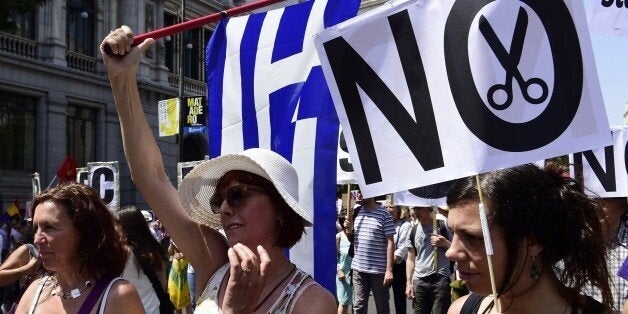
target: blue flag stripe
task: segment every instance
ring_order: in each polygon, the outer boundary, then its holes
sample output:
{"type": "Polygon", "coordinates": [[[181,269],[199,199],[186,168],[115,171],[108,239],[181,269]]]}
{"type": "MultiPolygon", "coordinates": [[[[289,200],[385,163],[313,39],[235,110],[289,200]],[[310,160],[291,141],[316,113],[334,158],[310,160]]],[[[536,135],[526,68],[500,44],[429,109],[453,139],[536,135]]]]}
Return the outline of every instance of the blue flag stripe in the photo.
{"type": "Polygon", "coordinates": [[[207,82],[209,106],[209,156],[213,158],[220,155],[222,142],[222,105],[223,89],[224,69],[226,57],[227,42],[226,33],[227,21],[223,23],[219,23],[212,36],[209,42],[206,50],[207,78],[207,82]]]}
{"type": "Polygon", "coordinates": [[[314,2],[310,1],[300,5],[290,6],[285,8],[285,11],[281,18],[280,25],[276,37],[271,62],[274,62],[296,54],[301,52],[303,47],[304,35],[306,30],[307,24],[314,2]]]}
{"type": "Polygon", "coordinates": [[[242,99],[243,137],[244,149],[259,147],[258,126],[256,114],[256,108],[254,94],[255,64],[257,53],[258,44],[262,26],[266,15],[265,13],[255,14],[250,16],[247,22],[241,44],[240,51],[241,78],[242,92],[242,99]]]}

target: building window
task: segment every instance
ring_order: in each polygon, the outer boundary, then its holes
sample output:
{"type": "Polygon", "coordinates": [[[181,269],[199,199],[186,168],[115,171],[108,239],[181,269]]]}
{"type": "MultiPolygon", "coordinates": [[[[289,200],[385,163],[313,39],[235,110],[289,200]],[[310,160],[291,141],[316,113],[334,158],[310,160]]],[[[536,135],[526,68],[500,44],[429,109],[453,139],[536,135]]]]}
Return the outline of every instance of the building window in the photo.
{"type": "Polygon", "coordinates": [[[96,117],[97,113],[96,110],[86,108],[73,105],[68,105],[67,110],[66,126],[67,148],[67,153],[73,156],[73,157],[80,166],[86,166],[86,163],[96,161],[96,117]]]}
{"type": "Polygon", "coordinates": [[[93,1],[89,0],[68,0],[66,9],[67,13],[66,25],[67,49],[72,52],[94,57],[95,55],[95,42],[94,38],[95,22],[95,11],[93,1]]]}
{"type": "Polygon", "coordinates": [[[35,13],[31,12],[27,12],[29,13],[17,14],[10,17],[10,20],[15,23],[15,28],[7,31],[9,33],[20,37],[29,39],[34,40],[36,39],[35,28],[35,13]]]}
{"type": "Polygon", "coordinates": [[[3,92],[0,91],[0,145],[3,151],[0,155],[0,169],[5,170],[12,170],[35,171],[35,166],[36,109],[38,98],[3,92]]]}
{"type": "Polygon", "coordinates": [[[200,76],[202,68],[204,64],[203,59],[199,58],[201,48],[200,44],[201,42],[199,28],[184,32],[183,40],[184,46],[185,55],[184,62],[184,73],[185,77],[190,78],[196,80],[201,80],[200,76]]]}
{"type": "MultiPolygon", "coordinates": [[[[178,37],[176,36],[168,36],[165,40],[165,50],[164,61],[165,65],[171,73],[178,73],[178,59],[179,61],[178,52],[178,43],[177,45],[178,37]]],[[[167,13],[164,13],[164,26],[169,26],[178,23],[178,17],[175,15],[167,13]]]]}

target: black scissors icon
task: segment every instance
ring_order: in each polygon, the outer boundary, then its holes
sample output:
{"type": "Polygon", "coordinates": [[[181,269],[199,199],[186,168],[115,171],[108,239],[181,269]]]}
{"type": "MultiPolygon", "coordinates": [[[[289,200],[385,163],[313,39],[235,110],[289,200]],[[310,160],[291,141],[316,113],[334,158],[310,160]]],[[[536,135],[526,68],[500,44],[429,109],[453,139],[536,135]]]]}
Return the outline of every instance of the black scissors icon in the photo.
{"type": "Polygon", "coordinates": [[[505,84],[496,84],[490,87],[487,94],[487,98],[490,106],[497,110],[502,110],[506,109],[512,104],[513,98],[512,82],[514,76],[521,89],[524,99],[531,104],[539,104],[546,100],[548,95],[548,85],[541,79],[535,77],[525,81],[518,67],[522,53],[528,21],[528,16],[526,11],[520,6],[510,49],[508,53],[485,16],[481,16],[479,20],[479,29],[482,34],[499,61],[506,71],[505,84]],[[529,88],[537,84],[542,90],[541,96],[537,98],[532,97],[529,93],[529,88]],[[505,92],[507,99],[501,104],[495,103],[495,93],[501,90],[505,92]]]}

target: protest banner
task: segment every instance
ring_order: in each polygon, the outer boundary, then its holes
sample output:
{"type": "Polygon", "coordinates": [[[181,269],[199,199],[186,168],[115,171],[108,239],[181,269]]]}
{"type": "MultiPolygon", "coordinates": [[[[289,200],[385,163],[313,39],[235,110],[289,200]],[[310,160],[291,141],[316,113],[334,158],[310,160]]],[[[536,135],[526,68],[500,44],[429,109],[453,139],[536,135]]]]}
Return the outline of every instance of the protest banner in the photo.
{"type": "Polygon", "coordinates": [[[549,1],[537,0],[504,2],[459,0],[395,1],[321,32],[314,40],[343,130],[362,193],[366,196],[375,196],[427,185],[610,144],[611,138],[595,68],[582,1],[549,1]]]}
{"type": "Polygon", "coordinates": [[[627,167],[628,161],[626,152],[628,139],[628,126],[612,127],[613,144],[608,146],[576,153],[570,155],[570,164],[574,165],[571,169],[571,176],[575,178],[575,168],[581,168],[585,190],[587,194],[593,197],[602,197],[606,198],[615,197],[628,197],[628,182],[627,167]]]}
{"type": "Polygon", "coordinates": [[[109,210],[114,211],[119,209],[120,203],[119,169],[118,161],[113,161],[111,162],[91,162],[87,163],[88,175],[88,185],[98,192],[100,196],[109,209],[109,210]]]}
{"type": "Polygon", "coordinates": [[[608,35],[628,36],[628,1],[624,0],[589,0],[590,7],[588,13],[588,21],[591,32],[608,35]]]}

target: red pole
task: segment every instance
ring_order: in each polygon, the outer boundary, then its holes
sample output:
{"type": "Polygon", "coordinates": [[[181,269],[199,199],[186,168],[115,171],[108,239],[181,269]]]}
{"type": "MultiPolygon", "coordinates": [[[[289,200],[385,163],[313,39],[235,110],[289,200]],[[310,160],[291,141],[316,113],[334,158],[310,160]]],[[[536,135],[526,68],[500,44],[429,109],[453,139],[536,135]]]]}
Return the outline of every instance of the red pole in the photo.
{"type": "MultiPolygon", "coordinates": [[[[277,3],[284,1],[285,0],[262,0],[232,8],[228,10],[215,13],[203,17],[173,25],[142,34],[136,35],[134,38],[133,46],[137,45],[148,38],[152,38],[156,40],[167,36],[199,27],[203,25],[218,21],[229,17],[234,16],[277,3]]],[[[105,46],[105,52],[110,55],[112,52],[110,46],[105,46]]]]}

